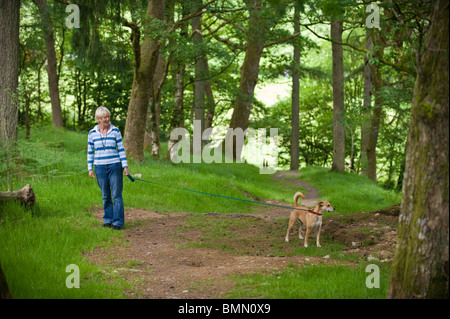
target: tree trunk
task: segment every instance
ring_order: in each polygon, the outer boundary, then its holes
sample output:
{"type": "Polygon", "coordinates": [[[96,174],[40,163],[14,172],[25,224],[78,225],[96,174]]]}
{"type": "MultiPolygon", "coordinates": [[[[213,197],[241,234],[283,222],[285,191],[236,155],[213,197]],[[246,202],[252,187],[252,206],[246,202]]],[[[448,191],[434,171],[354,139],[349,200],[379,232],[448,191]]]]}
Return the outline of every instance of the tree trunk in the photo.
{"type": "MultiPolygon", "coordinates": [[[[215,102],[213,93],[210,81],[205,81],[205,85],[206,101],[207,109],[205,121],[205,129],[212,127],[213,122],[215,113],[215,102]]],[[[207,63],[207,72],[209,72],[209,67],[207,63]]]]}
{"type": "Polygon", "coordinates": [[[184,108],[183,104],[184,92],[184,78],[185,70],[184,66],[179,65],[180,69],[174,71],[173,76],[175,83],[174,104],[174,108],[172,113],[170,127],[169,132],[169,136],[168,147],[166,155],[166,159],[171,159],[171,153],[173,146],[179,141],[177,140],[170,139],[170,133],[175,129],[184,127],[184,108]]]}
{"type": "MultiPolygon", "coordinates": [[[[343,49],[341,45],[332,42],[333,76],[333,136],[334,150],[332,168],[333,171],[344,172],[345,168],[345,126],[343,122],[344,118],[344,88],[343,65],[343,49]]],[[[342,42],[343,21],[332,21],[331,26],[331,39],[337,41],[342,42]]]]}
{"type": "MultiPolygon", "coordinates": [[[[361,152],[360,157],[361,173],[366,176],[368,176],[368,168],[367,147],[370,134],[370,121],[372,106],[371,107],[372,93],[372,73],[370,63],[369,61],[371,57],[368,53],[365,56],[364,78],[363,99],[362,119],[361,130],[361,152]]],[[[372,50],[373,46],[371,31],[367,30],[366,33],[366,50],[372,50]]]]}
{"type": "Polygon", "coordinates": [[[374,92],[375,99],[370,122],[370,126],[367,143],[366,149],[367,161],[367,176],[374,181],[377,182],[377,169],[376,148],[378,140],[378,134],[379,132],[383,108],[382,107],[383,100],[381,95],[381,91],[383,84],[382,74],[379,69],[380,65],[373,65],[372,69],[374,92]]]}
{"type": "Polygon", "coordinates": [[[12,295],[9,289],[6,278],[2,269],[1,264],[0,263],[0,299],[12,299],[12,295]]]}
{"type": "Polygon", "coordinates": [[[449,163],[448,159],[449,143],[449,60],[448,53],[449,21],[448,0],[436,0],[430,25],[425,42],[425,47],[415,84],[408,138],[402,202],[398,234],[397,248],[392,267],[388,298],[449,298],[449,163]]]}
{"type": "MultiPolygon", "coordinates": [[[[378,141],[378,135],[380,128],[381,120],[383,113],[383,97],[381,91],[384,85],[381,69],[382,65],[379,63],[369,65],[371,69],[374,100],[374,105],[372,109],[372,113],[370,119],[370,127],[368,131],[367,142],[365,150],[367,157],[367,176],[374,181],[377,182],[377,158],[376,149],[378,141]]],[[[372,38],[374,50],[374,58],[384,55],[384,50],[387,45],[382,35],[391,31],[393,27],[391,23],[385,22],[387,23],[382,24],[381,29],[374,29],[372,32],[372,38]]],[[[390,12],[385,14],[389,16],[390,12]]]]}
{"type": "Polygon", "coordinates": [[[151,153],[151,157],[158,159],[159,157],[159,152],[161,148],[160,143],[160,129],[161,107],[161,99],[162,87],[165,81],[167,73],[167,61],[159,54],[157,65],[153,77],[153,90],[150,98],[150,102],[148,111],[147,115],[146,128],[144,140],[144,149],[149,148],[151,153]]]}
{"type": "Polygon", "coordinates": [[[26,130],[25,139],[28,140],[30,139],[30,133],[31,129],[30,122],[30,113],[31,93],[30,91],[26,91],[24,92],[25,106],[25,112],[24,117],[26,130]]]}
{"type": "Polygon", "coordinates": [[[57,61],[55,49],[55,42],[53,28],[49,12],[48,5],[46,0],[33,0],[36,5],[39,9],[43,26],[46,47],[47,65],[47,70],[49,82],[49,90],[52,108],[52,124],[58,127],[63,127],[63,120],[60,100],[57,67],[57,61]]]}
{"type": "MultiPolygon", "coordinates": [[[[265,37],[269,30],[269,25],[261,13],[261,6],[262,0],[250,0],[246,3],[250,10],[249,27],[247,35],[247,43],[244,60],[243,64],[240,71],[241,75],[239,87],[230,124],[230,129],[240,128],[244,131],[248,128],[249,118],[254,94],[254,90],[258,79],[260,59],[264,48],[265,37]]],[[[225,141],[225,145],[232,145],[233,154],[226,154],[235,159],[239,159],[242,149],[242,145],[236,145],[235,137],[230,130],[226,133],[225,141]]]]}
{"type": "MultiPolygon", "coordinates": [[[[170,161],[173,146],[180,140],[176,139],[176,140],[170,138],[170,135],[173,130],[177,128],[184,128],[184,82],[185,76],[186,62],[182,59],[177,59],[171,63],[171,71],[175,89],[174,92],[174,105],[171,116],[170,121],[169,131],[168,148],[166,154],[166,159],[170,161]]],[[[180,31],[180,36],[187,38],[188,36],[188,23],[184,22],[181,26],[180,31]]],[[[187,4],[182,2],[182,14],[185,18],[189,13],[189,8],[187,4]]],[[[171,15],[170,20],[174,21],[174,10],[171,10],[171,15]]],[[[170,39],[169,42],[170,47],[175,47],[175,43],[170,43],[174,40],[170,39]]],[[[175,159],[172,157],[173,161],[175,159]]]]}
{"type": "Polygon", "coordinates": [[[16,100],[19,70],[19,29],[20,1],[0,0],[0,83],[0,145],[2,149],[9,139],[17,140],[18,111],[18,106],[16,100]]]}
{"type": "MultiPolygon", "coordinates": [[[[194,116],[194,120],[200,121],[200,134],[202,134],[204,130],[205,126],[205,83],[204,79],[205,75],[204,73],[206,68],[205,60],[201,51],[200,54],[196,57],[195,62],[194,68],[195,78],[193,86],[194,86],[194,98],[193,102],[194,116]]],[[[203,38],[200,31],[201,29],[201,18],[198,16],[191,19],[191,26],[193,31],[193,36],[192,36],[194,45],[202,51],[201,45],[203,41],[203,38]]],[[[197,155],[201,155],[202,149],[203,144],[204,146],[204,141],[201,140],[200,145],[193,143],[193,147],[191,147],[192,152],[197,155]]],[[[191,11],[195,11],[197,6],[201,6],[203,2],[197,0],[194,7],[191,11]]]]}
{"type": "MultiPolygon", "coordinates": [[[[202,20],[202,16],[199,15],[191,19],[191,25],[193,34],[192,38],[195,46],[199,50],[195,62],[195,71],[194,94],[194,120],[201,120],[201,130],[202,134],[212,120],[211,115],[211,99],[212,91],[210,86],[206,79],[208,77],[209,69],[205,51],[203,47],[203,36],[201,32],[202,20]],[[208,124],[205,112],[208,108],[208,124]]],[[[203,0],[195,0],[192,10],[193,12],[203,5],[203,0]]],[[[202,149],[198,149],[195,144],[192,149],[194,153],[201,154],[202,149]]],[[[203,147],[208,141],[201,139],[201,147],[203,147]]]]}
{"type": "MultiPolygon", "coordinates": [[[[295,42],[294,45],[293,61],[292,70],[292,98],[291,103],[292,121],[291,125],[292,129],[290,151],[290,169],[295,171],[299,169],[299,132],[300,130],[299,125],[300,83],[300,73],[299,75],[300,67],[300,47],[295,42]]],[[[299,9],[295,5],[294,20],[294,33],[300,33],[300,26],[299,22],[300,18],[299,9]]]]}
{"type": "Polygon", "coordinates": [[[35,122],[38,123],[42,117],[41,96],[41,70],[44,65],[46,61],[46,59],[44,59],[39,65],[37,72],[38,72],[37,79],[37,91],[38,99],[37,104],[38,102],[38,108],[36,114],[35,122]]]}
{"type": "Polygon", "coordinates": [[[6,192],[0,192],[0,203],[10,201],[19,201],[23,204],[25,205],[32,206],[36,201],[36,197],[34,192],[30,185],[30,184],[25,185],[22,189],[16,191],[6,192]]]}
{"type": "MultiPolygon", "coordinates": [[[[156,30],[151,30],[152,26],[149,26],[150,30],[146,30],[143,42],[141,47],[139,40],[139,31],[132,32],[133,38],[134,64],[134,75],[124,134],[124,142],[125,148],[129,157],[137,160],[142,161],[144,157],[143,148],[144,144],[145,128],[148,108],[153,88],[153,75],[157,64],[160,45],[160,36],[152,37],[149,35],[156,30]]],[[[149,0],[147,10],[147,15],[149,19],[156,19],[163,20],[164,16],[165,0],[149,0]]]]}

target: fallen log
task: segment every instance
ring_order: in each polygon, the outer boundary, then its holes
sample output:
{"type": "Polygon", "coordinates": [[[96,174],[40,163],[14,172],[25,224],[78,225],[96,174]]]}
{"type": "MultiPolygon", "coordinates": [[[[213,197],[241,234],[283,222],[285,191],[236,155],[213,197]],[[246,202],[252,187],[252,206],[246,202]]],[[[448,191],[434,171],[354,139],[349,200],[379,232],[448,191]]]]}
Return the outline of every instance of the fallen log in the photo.
{"type": "Polygon", "coordinates": [[[0,203],[2,202],[13,201],[19,201],[23,204],[29,206],[33,206],[36,201],[36,197],[34,192],[29,183],[25,186],[19,190],[8,192],[0,192],[0,203]]]}

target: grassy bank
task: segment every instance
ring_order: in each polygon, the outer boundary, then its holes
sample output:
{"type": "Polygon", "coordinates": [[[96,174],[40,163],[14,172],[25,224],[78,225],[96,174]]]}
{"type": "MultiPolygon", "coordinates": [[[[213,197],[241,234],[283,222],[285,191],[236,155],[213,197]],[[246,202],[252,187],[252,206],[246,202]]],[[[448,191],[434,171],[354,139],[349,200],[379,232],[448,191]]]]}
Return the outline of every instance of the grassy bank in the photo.
{"type": "Polygon", "coordinates": [[[327,200],[336,208],[336,213],[348,213],[372,210],[385,208],[401,202],[401,193],[390,190],[386,190],[379,186],[373,181],[363,176],[352,173],[336,173],[327,168],[319,167],[309,167],[301,170],[300,178],[318,189],[322,199],[327,200]]]}
{"type": "MultiPolygon", "coordinates": [[[[20,131],[18,147],[13,150],[10,171],[12,189],[18,189],[29,183],[36,193],[37,205],[32,211],[16,204],[0,205],[0,260],[14,298],[123,298],[122,290],[128,283],[115,280],[99,266],[90,263],[83,255],[99,246],[106,247],[122,242],[123,233],[101,228],[101,224],[92,213],[92,206],[101,206],[101,194],[95,180],[88,177],[86,159],[87,134],[52,128],[32,128],[30,141],[24,140],[24,132],[20,131]],[[65,268],[72,264],[78,265],[80,270],[80,289],[66,287],[66,279],[70,274],[65,268]]],[[[147,153],[144,164],[130,163],[131,174],[142,174],[142,178],[155,182],[159,185],[124,180],[124,200],[126,208],[139,208],[163,212],[186,212],[198,215],[209,212],[222,213],[258,212],[259,206],[253,204],[177,190],[167,187],[174,186],[231,197],[261,201],[268,199],[292,203],[292,195],[300,189],[292,184],[273,179],[270,175],[259,174],[259,168],[245,164],[198,164],[188,163],[176,165],[168,161],[151,160],[147,153]]],[[[399,195],[385,191],[366,179],[353,174],[335,174],[324,168],[309,168],[301,170],[301,178],[316,186],[323,198],[331,201],[338,209],[339,214],[389,206],[399,201],[399,195]]],[[[3,149],[0,153],[2,159],[0,169],[0,191],[6,191],[6,175],[5,154],[3,149]]],[[[262,295],[268,297],[289,298],[289,294],[264,295],[260,292],[248,292],[246,287],[243,292],[231,296],[238,297],[262,295]]],[[[291,281],[295,285],[299,271],[290,268],[284,273],[272,275],[292,277],[291,281]]],[[[243,282],[265,282],[272,277],[260,277],[246,277],[243,282]]],[[[192,222],[191,227],[199,227],[197,223],[192,222]]],[[[234,253],[243,253],[236,249],[234,253]]]]}

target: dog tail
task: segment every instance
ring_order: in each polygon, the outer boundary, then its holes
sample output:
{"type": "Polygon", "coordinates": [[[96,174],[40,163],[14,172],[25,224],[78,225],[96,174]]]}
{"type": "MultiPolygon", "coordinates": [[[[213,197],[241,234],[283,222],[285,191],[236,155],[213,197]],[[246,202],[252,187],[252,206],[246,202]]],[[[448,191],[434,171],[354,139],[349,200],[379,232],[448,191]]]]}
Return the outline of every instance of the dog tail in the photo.
{"type": "Polygon", "coordinates": [[[296,192],[298,193],[295,193],[294,197],[295,207],[296,207],[300,206],[298,204],[298,198],[301,197],[303,199],[305,199],[304,195],[300,192],[296,192]]]}

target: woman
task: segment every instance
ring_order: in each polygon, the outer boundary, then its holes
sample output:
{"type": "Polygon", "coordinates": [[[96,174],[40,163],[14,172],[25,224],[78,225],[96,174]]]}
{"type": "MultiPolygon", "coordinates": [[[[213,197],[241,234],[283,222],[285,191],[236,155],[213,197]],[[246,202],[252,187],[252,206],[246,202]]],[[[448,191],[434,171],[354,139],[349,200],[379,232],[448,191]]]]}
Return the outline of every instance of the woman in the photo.
{"type": "Polygon", "coordinates": [[[93,179],[96,174],[98,184],[102,193],[104,214],[103,217],[104,222],[103,227],[111,227],[114,229],[119,230],[124,227],[124,206],[122,194],[123,184],[123,176],[122,169],[128,176],[130,173],[128,167],[125,151],[122,140],[122,136],[118,128],[110,123],[110,111],[105,107],[100,107],[95,111],[95,116],[98,123],[89,133],[88,138],[88,148],[87,157],[89,176],[93,179]],[[95,175],[93,169],[95,167],[95,175]]]}

